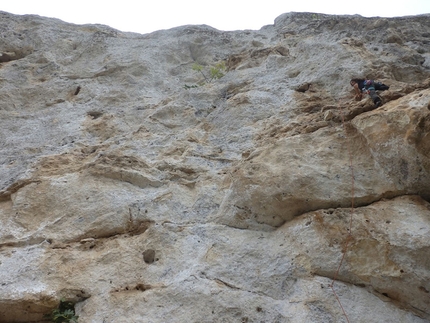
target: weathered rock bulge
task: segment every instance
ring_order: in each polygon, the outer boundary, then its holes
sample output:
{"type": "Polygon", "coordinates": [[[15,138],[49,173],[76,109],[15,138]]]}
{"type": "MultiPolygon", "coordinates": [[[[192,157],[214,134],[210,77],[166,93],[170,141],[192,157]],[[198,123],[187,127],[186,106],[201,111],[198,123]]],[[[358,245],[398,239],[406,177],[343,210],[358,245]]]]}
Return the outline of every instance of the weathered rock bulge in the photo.
{"type": "Polygon", "coordinates": [[[73,303],[80,322],[344,322],[377,322],[430,322],[430,255],[430,71],[430,15],[393,18],[365,18],[358,16],[335,16],[312,13],[287,13],[257,31],[220,31],[208,26],[184,26],[143,35],[123,32],[101,25],[75,25],[39,16],[17,16],[0,11],[0,322],[43,322],[63,298],[73,303]],[[376,110],[369,98],[354,102],[349,80],[355,76],[380,80],[391,87],[380,94],[385,104],[376,110]],[[226,67],[221,78],[210,80],[210,69],[223,61],[226,67]]]}

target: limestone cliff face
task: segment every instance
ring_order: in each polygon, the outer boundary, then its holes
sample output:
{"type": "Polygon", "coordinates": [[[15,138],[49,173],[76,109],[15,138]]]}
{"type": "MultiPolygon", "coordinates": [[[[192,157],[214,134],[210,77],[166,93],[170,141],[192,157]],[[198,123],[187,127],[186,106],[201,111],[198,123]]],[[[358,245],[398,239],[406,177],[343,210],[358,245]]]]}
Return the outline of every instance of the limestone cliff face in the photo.
{"type": "Polygon", "coordinates": [[[36,16],[16,16],[0,11],[0,322],[42,322],[63,298],[74,303],[79,322],[430,322],[430,15],[386,19],[300,13],[283,14],[259,31],[222,32],[207,26],[185,26],[144,35],[125,33],[100,25],[75,25],[36,16]],[[375,110],[368,96],[356,102],[348,80],[354,77],[366,77],[382,81],[391,87],[380,94],[385,104],[375,110]],[[222,61],[226,65],[223,78],[210,80],[209,69],[222,61]],[[206,78],[194,68],[197,62],[206,78]]]}

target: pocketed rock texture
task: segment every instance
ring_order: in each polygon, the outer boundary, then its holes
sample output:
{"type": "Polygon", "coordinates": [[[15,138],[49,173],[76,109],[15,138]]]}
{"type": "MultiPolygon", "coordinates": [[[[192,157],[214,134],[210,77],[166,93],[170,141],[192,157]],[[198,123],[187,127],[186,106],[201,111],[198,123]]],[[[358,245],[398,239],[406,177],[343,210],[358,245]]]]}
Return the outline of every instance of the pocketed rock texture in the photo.
{"type": "Polygon", "coordinates": [[[364,18],[360,16],[334,16],[311,13],[285,13],[257,31],[220,31],[208,26],[184,26],[143,35],[123,32],[101,25],[75,25],[37,16],[17,16],[0,11],[0,322],[48,322],[46,317],[64,300],[72,302],[80,322],[108,323],[135,322],[376,322],[430,322],[430,15],[390,18],[364,18]],[[349,81],[353,76],[376,79],[391,87],[380,94],[385,104],[376,109],[368,96],[356,102],[349,81]],[[224,62],[225,70],[214,67],[224,62]]]}

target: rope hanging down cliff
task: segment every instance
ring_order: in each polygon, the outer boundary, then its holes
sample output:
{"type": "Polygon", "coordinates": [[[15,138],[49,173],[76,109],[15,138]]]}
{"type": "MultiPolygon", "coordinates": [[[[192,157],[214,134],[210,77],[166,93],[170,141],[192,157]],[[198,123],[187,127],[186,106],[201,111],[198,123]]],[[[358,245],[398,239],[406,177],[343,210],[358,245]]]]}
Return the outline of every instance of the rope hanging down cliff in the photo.
{"type": "Polygon", "coordinates": [[[348,251],[349,243],[352,239],[352,221],[354,212],[355,192],[354,172],[353,163],[352,153],[350,141],[347,136],[347,132],[346,128],[344,115],[339,101],[338,103],[338,107],[342,122],[342,125],[345,137],[347,141],[347,151],[349,159],[349,163],[351,179],[351,203],[349,225],[347,231],[348,231],[347,236],[344,247],[342,249],[342,256],[337,269],[335,273],[330,287],[348,323],[350,322],[347,314],[334,288],[334,285],[336,281],[338,276],[347,252],[348,251]]]}

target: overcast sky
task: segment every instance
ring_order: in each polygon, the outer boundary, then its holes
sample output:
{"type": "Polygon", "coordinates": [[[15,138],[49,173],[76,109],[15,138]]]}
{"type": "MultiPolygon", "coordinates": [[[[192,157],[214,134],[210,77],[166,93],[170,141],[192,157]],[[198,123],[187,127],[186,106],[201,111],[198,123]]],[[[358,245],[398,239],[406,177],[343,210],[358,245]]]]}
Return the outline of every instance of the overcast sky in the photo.
{"type": "Polygon", "coordinates": [[[239,30],[250,29],[259,30],[263,25],[273,24],[275,18],[286,12],[308,12],[332,14],[358,14],[365,17],[392,17],[430,13],[430,0],[379,0],[371,1],[349,0],[262,0],[258,1],[246,0],[213,0],[209,1],[201,0],[121,0],[117,1],[107,0],[74,0],[70,1],[52,0],[3,0],[0,6],[0,10],[16,14],[36,14],[48,17],[53,17],[76,24],[95,23],[105,24],[122,31],[131,31],[141,33],[147,33],[162,29],[167,29],[188,24],[205,24],[221,30],[239,30]]]}

